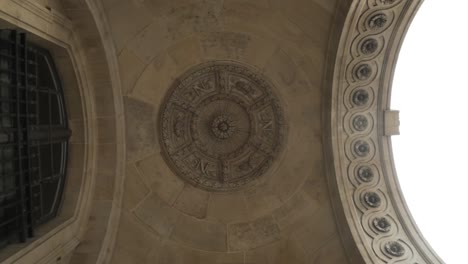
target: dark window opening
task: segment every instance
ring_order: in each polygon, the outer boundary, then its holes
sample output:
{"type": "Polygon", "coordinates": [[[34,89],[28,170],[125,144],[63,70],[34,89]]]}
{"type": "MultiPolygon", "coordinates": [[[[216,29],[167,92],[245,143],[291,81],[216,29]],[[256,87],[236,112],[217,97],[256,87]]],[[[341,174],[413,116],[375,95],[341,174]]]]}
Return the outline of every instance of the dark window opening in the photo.
{"type": "Polygon", "coordinates": [[[56,216],[59,208],[65,180],[68,141],[70,134],[68,127],[61,84],[51,56],[48,51],[31,43],[26,40],[26,34],[11,30],[0,30],[0,248],[12,243],[24,242],[29,238],[33,237],[35,228],[56,216]]]}

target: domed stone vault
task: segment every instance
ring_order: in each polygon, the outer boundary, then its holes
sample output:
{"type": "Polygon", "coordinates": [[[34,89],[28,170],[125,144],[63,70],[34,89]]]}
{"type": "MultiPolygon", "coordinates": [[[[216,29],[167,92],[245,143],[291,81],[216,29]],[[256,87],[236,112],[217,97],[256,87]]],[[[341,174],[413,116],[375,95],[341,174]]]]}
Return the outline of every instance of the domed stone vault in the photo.
{"type": "MultiPolygon", "coordinates": [[[[331,175],[333,163],[329,141],[340,139],[345,133],[340,130],[335,138],[329,130],[332,114],[336,94],[332,94],[333,72],[340,39],[344,27],[346,15],[361,3],[376,8],[400,4],[406,1],[366,0],[90,0],[13,0],[2,3],[1,18],[32,32],[42,32],[40,36],[66,48],[71,59],[74,68],[63,79],[75,78],[81,94],[66,94],[70,113],[80,113],[80,118],[71,122],[74,137],[82,130],[81,140],[72,145],[71,154],[74,160],[84,155],[82,190],[73,193],[78,201],[74,216],[68,229],[55,229],[55,234],[44,236],[9,259],[5,263],[31,263],[40,259],[40,263],[185,264],[329,264],[362,263],[361,253],[368,249],[375,235],[358,216],[340,208],[345,191],[334,187],[342,174],[331,175]],[[53,242],[59,237],[71,237],[69,242],[53,242]],[[36,21],[28,12],[39,14],[36,21]]],[[[373,254],[390,254],[385,263],[399,263],[391,257],[401,257],[411,249],[408,242],[388,241],[388,251],[372,249],[373,254]]],[[[377,73],[373,64],[356,65],[356,81],[365,81],[377,73]]],[[[382,38],[363,42],[365,60],[379,51],[382,38]]],[[[374,122],[365,113],[352,124],[367,133],[374,122]]],[[[362,139],[354,151],[364,157],[372,150],[372,144],[362,139]]],[[[372,94],[366,90],[355,98],[363,98],[362,109],[371,101],[372,94]]],[[[380,27],[392,18],[389,13],[372,22],[380,27]]],[[[377,231],[394,232],[391,221],[384,222],[377,231]]],[[[369,200],[381,202],[379,192],[364,195],[369,200]]],[[[65,193],[65,200],[72,196],[65,193]]]]}
{"type": "Polygon", "coordinates": [[[127,172],[124,188],[123,209],[111,263],[292,263],[347,263],[332,211],[324,170],[322,148],[322,85],[330,32],[337,3],[333,1],[218,0],[138,1],[104,1],[104,7],[117,52],[123,89],[126,126],[127,172]]]}
{"type": "Polygon", "coordinates": [[[65,96],[72,132],[67,184],[60,214],[27,243],[12,245],[0,251],[1,263],[142,264],[286,264],[401,263],[442,263],[418,231],[404,202],[393,165],[390,136],[398,132],[398,114],[389,110],[392,74],[404,34],[421,1],[390,0],[11,0],[0,3],[0,26],[25,30],[33,40],[50,47],[64,83],[65,96]]]}

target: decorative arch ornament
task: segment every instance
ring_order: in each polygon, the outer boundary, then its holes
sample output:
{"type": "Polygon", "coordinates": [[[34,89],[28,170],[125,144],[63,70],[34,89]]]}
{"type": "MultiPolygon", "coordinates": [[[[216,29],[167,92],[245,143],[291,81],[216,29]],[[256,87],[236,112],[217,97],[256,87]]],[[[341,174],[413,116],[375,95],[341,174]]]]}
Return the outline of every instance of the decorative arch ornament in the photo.
{"type": "Polygon", "coordinates": [[[352,262],[377,263],[402,263],[415,264],[443,262],[424,239],[411,216],[398,183],[393,158],[390,135],[398,134],[398,112],[389,110],[392,80],[400,47],[412,19],[423,1],[419,0],[354,0],[350,7],[342,30],[334,63],[329,102],[326,111],[329,115],[325,120],[329,134],[325,138],[329,148],[325,150],[331,162],[328,168],[330,179],[331,193],[335,195],[334,204],[344,238],[356,245],[355,252],[349,252],[352,262]]]}

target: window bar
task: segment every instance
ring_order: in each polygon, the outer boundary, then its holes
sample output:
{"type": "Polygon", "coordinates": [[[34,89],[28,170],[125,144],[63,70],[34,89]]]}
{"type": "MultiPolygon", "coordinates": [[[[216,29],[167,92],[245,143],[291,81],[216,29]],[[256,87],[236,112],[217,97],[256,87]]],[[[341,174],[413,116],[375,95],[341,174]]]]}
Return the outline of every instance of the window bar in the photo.
{"type": "MultiPolygon", "coordinates": [[[[33,229],[33,218],[32,214],[33,206],[33,196],[32,198],[33,193],[32,180],[31,159],[31,155],[29,135],[30,134],[29,115],[29,84],[28,77],[29,73],[28,68],[28,48],[27,43],[24,38],[23,45],[23,53],[24,65],[23,63],[24,71],[24,84],[25,100],[24,98],[25,104],[25,116],[26,134],[24,138],[25,142],[25,149],[27,153],[26,165],[28,173],[27,174],[27,184],[29,188],[28,193],[29,197],[28,202],[28,212],[29,210],[28,219],[28,236],[32,238],[34,234],[33,229]]],[[[23,34],[23,35],[25,39],[25,34],[23,34]]]]}
{"type": "MultiPolygon", "coordinates": [[[[2,195],[0,207],[1,221],[2,221],[0,229],[1,234],[0,241],[0,247],[2,247],[10,242],[13,235],[17,235],[17,228],[18,224],[17,219],[18,215],[16,203],[11,199],[18,194],[17,189],[10,185],[17,185],[16,177],[10,166],[12,166],[11,155],[15,154],[10,152],[10,147],[14,148],[14,135],[16,130],[10,130],[14,119],[10,117],[5,117],[0,120],[0,128],[2,137],[1,150],[1,168],[2,184],[1,189],[2,195]]],[[[8,102],[12,95],[13,88],[11,85],[13,75],[10,71],[14,66],[13,56],[9,56],[14,52],[14,47],[11,40],[13,36],[10,31],[4,31],[0,30],[0,77],[1,81],[0,86],[2,111],[10,112],[13,104],[8,102]]]]}
{"type": "MultiPolygon", "coordinates": [[[[51,165],[51,171],[53,171],[54,166],[53,151],[54,151],[51,142],[52,120],[52,103],[51,86],[47,87],[48,103],[48,134],[47,132],[49,147],[50,145],[50,151],[48,154],[51,156],[49,157],[51,162],[50,167],[51,165]]],[[[41,179],[42,182],[47,182],[47,180],[42,178],[41,179]]],[[[45,214],[44,212],[43,216],[43,218],[45,214]]]]}
{"type": "MultiPolygon", "coordinates": [[[[0,80],[1,91],[0,106],[4,112],[0,113],[0,128],[2,139],[0,146],[1,177],[0,182],[2,186],[0,192],[0,232],[2,236],[0,240],[0,248],[12,242],[8,237],[18,237],[19,242],[25,242],[28,237],[32,237],[35,227],[55,216],[60,202],[57,198],[61,197],[65,176],[67,144],[71,133],[67,125],[66,115],[63,103],[63,96],[61,88],[56,91],[54,85],[60,86],[53,63],[49,65],[53,84],[45,78],[44,83],[47,87],[38,88],[41,84],[39,67],[41,56],[50,56],[47,51],[26,42],[26,35],[9,29],[4,36],[8,39],[5,43],[1,37],[0,41],[7,51],[1,51],[0,58],[8,61],[3,64],[8,65],[1,68],[1,74],[8,76],[0,80]],[[52,188],[48,183],[57,182],[58,193],[51,204],[45,204],[44,192],[52,188]],[[52,123],[52,117],[57,118],[51,103],[53,99],[59,100],[59,124],[52,123]],[[62,156],[60,160],[53,160],[58,155],[55,143],[60,143],[62,156]],[[44,120],[38,120],[42,110],[44,114],[44,120]],[[39,104],[40,97],[40,92],[42,96],[44,106],[39,104]],[[42,156],[42,145],[46,146],[42,156]]],[[[41,60],[42,66],[46,67],[45,63],[41,60]]]]}
{"type": "MultiPolygon", "coordinates": [[[[35,121],[34,125],[36,128],[39,124],[39,95],[38,88],[39,84],[38,81],[40,81],[36,78],[35,80],[34,87],[32,88],[34,91],[36,103],[36,108],[35,112],[36,116],[35,117],[35,121]]],[[[38,53],[36,52],[34,52],[35,60],[36,64],[35,65],[35,70],[37,76],[39,73],[39,64],[38,53]]]]}
{"type": "MultiPolygon", "coordinates": [[[[20,242],[25,242],[27,235],[27,217],[26,215],[27,211],[25,207],[26,199],[26,195],[24,185],[24,173],[23,168],[21,151],[22,145],[22,141],[21,120],[19,114],[16,119],[17,123],[17,148],[19,176],[18,180],[19,188],[20,199],[19,210],[19,238],[20,242]]],[[[16,73],[15,80],[14,84],[16,85],[16,109],[17,113],[20,113],[20,101],[21,95],[19,87],[20,87],[20,46],[21,44],[25,45],[25,34],[17,34],[16,31],[12,31],[13,36],[15,44],[15,63],[16,73]]]]}
{"type": "MultiPolygon", "coordinates": [[[[35,151],[37,151],[37,156],[35,157],[37,164],[37,172],[35,186],[38,190],[34,192],[35,197],[38,197],[38,204],[33,207],[33,213],[40,215],[35,217],[35,221],[38,222],[42,216],[42,191],[41,177],[42,177],[40,154],[39,145],[37,141],[33,141],[34,143],[35,151]]],[[[34,81],[34,85],[32,88],[34,91],[35,100],[36,104],[34,128],[33,134],[39,125],[39,115],[40,111],[39,100],[39,93],[38,89],[39,85],[39,80],[37,77],[34,81]]],[[[35,61],[35,71],[36,75],[39,75],[39,55],[37,51],[31,49],[31,51],[34,55],[35,61]]]]}
{"type": "Polygon", "coordinates": [[[37,127],[33,130],[30,132],[29,137],[30,140],[40,143],[52,143],[61,142],[65,140],[68,140],[71,135],[71,131],[69,129],[61,127],[57,127],[52,129],[52,126],[49,127],[37,127]]]}

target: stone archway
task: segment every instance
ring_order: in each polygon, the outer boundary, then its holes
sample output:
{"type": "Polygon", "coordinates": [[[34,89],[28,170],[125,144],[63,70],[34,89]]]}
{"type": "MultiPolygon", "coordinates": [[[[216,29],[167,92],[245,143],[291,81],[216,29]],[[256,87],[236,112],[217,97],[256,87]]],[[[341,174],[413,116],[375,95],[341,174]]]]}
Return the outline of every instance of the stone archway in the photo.
{"type": "MultiPolygon", "coordinates": [[[[149,198],[129,196],[127,203],[122,204],[126,173],[129,187],[141,191],[149,188],[137,184],[138,167],[146,166],[149,172],[154,171],[151,165],[154,149],[147,149],[138,136],[140,131],[128,129],[134,142],[125,142],[124,99],[129,117],[137,117],[127,121],[129,126],[152,130],[154,125],[138,118],[142,111],[154,112],[153,106],[146,104],[145,100],[160,102],[162,91],[148,88],[156,80],[169,85],[168,75],[178,73],[190,65],[210,59],[254,59],[249,64],[265,64],[276,48],[272,43],[284,42],[287,36],[293,45],[285,51],[279,48],[268,72],[291,90],[304,92],[303,83],[310,83],[314,93],[313,99],[322,98],[323,126],[316,125],[323,133],[323,141],[317,138],[317,145],[323,144],[323,159],[319,147],[314,169],[317,181],[298,182],[302,194],[289,200],[289,193],[273,207],[277,215],[288,215],[283,219],[292,220],[295,212],[305,211],[295,201],[309,200],[309,192],[319,195],[320,203],[328,205],[328,193],[321,184],[322,164],[324,160],[343,247],[347,249],[349,263],[442,263],[420,235],[403,201],[395,176],[389,138],[397,127],[394,122],[398,117],[388,109],[392,75],[398,51],[407,28],[421,1],[389,0],[371,0],[339,1],[338,8],[333,1],[321,1],[327,11],[327,17],[314,19],[316,30],[326,36],[329,32],[320,28],[320,24],[335,17],[335,27],[328,42],[321,38],[302,39],[298,33],[304,31],[289,23],[278,23],[278,17],[272,17],[270,8],[263,8],[257,13],[248,11],[256,9],[235,4],[225,9],[232,32],[209,27],[212,23],[191,15],[192,7],[181,8],[196,26],[192,28],[171,20],[168,26],[173,36],[170,52],[172,64],[161,67],[167,55],[160,58],[158,63],[148,64],[154,51],[143,45],[155,46],[163,35],[159,35],[159,24],[150,24],[151,19],[138,16],[143,9],[141,1],[121,1],[112,13],[104,10],[102,1],[84,0],[64,0],[62,13],[70,18],[73,25],[64,35],[54,35],[58,39],[70,39],[79,47],[75,51],[80,60],[82,73],[88,89],[85,95],[89,146],[87,147],[90,163],[76,225],[72,233],[75,239],[67,247],[63,245],[41,252],[43,264],[71,252],[70,263],[110,263],[113,257],[119,261],[122,256],[114,253],[114,246],[131,260],[139,259],[145,245],[134,243],[135,233],[145,236],[152,232],[157,233],[140,222],[132,214],[145,218],[144,211],[154,205],[152,197],[160,196],[173,202],[175,198],[156,184],[160,179],[150,179],[153,194],[149,198]],[[127,12],[138,19],[134,23],[153,31],[155,38],[145,30],[127,28],[118,17],[127,12]],[[191,39],[178,36],[175,27],[182,27],[184,34],[195,32],[200,35],[196,42],[200,49],[191,50],[191,39]],[[328,44],[328,73],[321,79],[322,62],[328,44]],[[271,23],[271,28],[256,27],[259,14],[265,22],[271,23]],[[297,52],[306,49],[312,57],[306,58],[297,52]],[[206,23],[209,33],[199,29],[200,22],[206,23]],[[107,19],[114,19],[114,32],[108,24],[107,19]],[[126,43],[134,34],[137,38],[134,43],[126,43]],[[139,203],[142,210],[131,211],[127,207],[136,208],[139,203]],[[245,43],[250,43],[254,49],[242,48],[245,43]],[[312,48],[311,43],[320,44],[320,49],[312,48]],[[132,164],[136,156],[140,156],[136,166],[132,164]],[[119,62],[125,71],[119,73],[119,62]],[[321,61],[316,66],[313,58],[321,61]],[[204,58],[197,57],[202,50],[204,58]],[[252,34],[241,34],[244,30],[252,34]],[[253,23],[243,24],[250,19],[253,23]]],[[[333,242],[329,248],[317,244],[311,257],[319,261],[326,261],[332,248],[342,248],[339,236],[335,236],[332,212],[323,207],[323,215],[314,214],[302,221],[311,225],[306,242],[308,246],[317,239],[316,231],[324,220],[333,234],[324,234],[324,238],[333,242]],[[317,224],[310,219],[317,219],[317,224]]],[[[199,250],[197,242],[192,249],[170,243],[165,255],[178,258],[182,250],[186,257],[196,257],[209,261],[221,256],[234,257],[224,247],[220,256],[218,245],[209,244],[199,250]],[[215,249],[207,253],[206,247],[215,249]]],[[[287,252],[282,257],[296,256],[297,245],[286,241],[262,248],[254,241],[241,249],[240,259],[273,258],[266,253],[270,251],[287,252]]],[[[42,19],[26,21],[30,28],[39,27],[33,23],[44,20],[54,26],[54,12],[37,4],[32,4],[42,19]]],[[[266,201],[281,191],[289,192],[285,186],[278,184],[274,192],[250,194],[266,201]]],[[[182,198],[181,203],[169,208],[175,212],[185,214],[181,219],[197,214],[184,207],[182,198]]],[[[263,218],[259,220],[233,225],[237,228],[264,224],[263,218]]],[[[308,18],[297,9],[287,10],[289,17],[308,18]]],[[[27,253],[18,263],[29,263],[34,254],[27,253]]],[[[156,206],[155,213],[164,213],[168,206],[156,206]]],[[[178,236],[187,245],[192,237],[178,236]]],[[[178,191],[191,199],[191,187],[185,192],[178,191]]],[[[182,220],[179,234],[186,235],[182,220]]],[[[315,117],[320,120],[320,113],[309,110],[315,117]]],[[[151,11],[164,12],[150,4],[151,11]]],[[[17,16],[16,20],[24,23],[25,17],[17,16]]],[[[282,7],[274,7],[275,11],[284,11],[282,7]]],[[[171,187],[182,189],[178,183],[171,187]]],[[[307,23],[307,18],[296,23],[307,23]]],[[[28,2],[15,0],[10,3],[28,2]]],[[[286,171],[294,175],[298,171],[286,171]]],[[[295,234],[305,233],[298,229],[295,234]]],[[[158,241],[151,237],[147,241],[158,241]]]]}
{"type": "MultiPolygon", "coordinates": [[[[389,110],[391,85],[399,49],[410,23],[422,1],[397,1],[369,0],[367,1],[354,1],[350,8],[345,22],[333,68],[333,76],[330,80],[331,91],[329,95],[329,115],[326,119],[328,132],[326,151],[332,164],[328,167],[330,187],[335,195],[335,208],[342,224],[342,233],[345,241],[352,241],[358,252],[358,261],[368,263],[443,263],[432,250],[418,230],[405,204],[396,176],[392,157],[390,136],[398,134],[398,112],[389,110]]],[[[356,255],[354,250],[350,255],[356,255]]]]}

